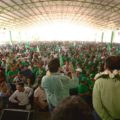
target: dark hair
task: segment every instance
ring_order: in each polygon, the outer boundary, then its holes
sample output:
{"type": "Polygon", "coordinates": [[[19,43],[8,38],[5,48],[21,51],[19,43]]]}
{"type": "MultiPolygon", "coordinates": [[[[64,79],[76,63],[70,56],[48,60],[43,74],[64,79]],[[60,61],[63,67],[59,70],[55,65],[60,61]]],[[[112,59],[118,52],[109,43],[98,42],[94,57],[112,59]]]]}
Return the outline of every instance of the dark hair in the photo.
{"type": "Polygon", "coordinates": [[[108,58],[107,56],[105,63],[105,67],[110,70],[120,70],[120,56],[109,56],[108,58]]]}
{"type": "Polygon", "coordinates": [[[89,107],[88,107],[87,103],[86,103],[78,96],[70,96],[72,97],[68,97],[64,100],[54,109],[52,113],[51,120],[94,120],[89,107]]]}
{"type": "Polygon", "coordinates": [[[53,59],[49,62],[48,67],[49,71],[53,73],[53,72],[57,72],[60,66],[60,63],[58,58],[55,58],[53,59]]]}
{"type": "Polygon", "coordinates": [[[19,87],[24,87],[24,83],[23,82],[18,82],[17,85],[21,86],[19,87]]]}

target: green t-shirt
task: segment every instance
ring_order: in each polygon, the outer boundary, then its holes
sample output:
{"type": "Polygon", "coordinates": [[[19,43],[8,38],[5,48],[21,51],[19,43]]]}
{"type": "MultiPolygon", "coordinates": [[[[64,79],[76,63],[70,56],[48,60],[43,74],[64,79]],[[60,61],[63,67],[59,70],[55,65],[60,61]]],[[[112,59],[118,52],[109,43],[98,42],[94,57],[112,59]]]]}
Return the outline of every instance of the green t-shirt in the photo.
{"type": "Polygon", "coordinates": [[[29,66],[29,62],[25,61],[22,61],[22,65],[24,66],[28,65],[26,66],[29,66]]]}
{"type": "Polygon", "coordinates": [[[15,71],[9,71],[7,74],[7,78],[9,82],[13,82],[14,77],[18,74],[19,71],[17,70],[15,71]]]}
{"type": "Polygon", "coordinates": [[[32,69],[32,73],[35,74],[36,74],[36,72],[40,69],[36,66],[35,65],[32,69]]]}
{"type": "Polygon", "coordinates": [[[78,87],[78,94],[83,94],[88,92],[89,90],[88,86],[83,84],[80,84],[78,87]]]}

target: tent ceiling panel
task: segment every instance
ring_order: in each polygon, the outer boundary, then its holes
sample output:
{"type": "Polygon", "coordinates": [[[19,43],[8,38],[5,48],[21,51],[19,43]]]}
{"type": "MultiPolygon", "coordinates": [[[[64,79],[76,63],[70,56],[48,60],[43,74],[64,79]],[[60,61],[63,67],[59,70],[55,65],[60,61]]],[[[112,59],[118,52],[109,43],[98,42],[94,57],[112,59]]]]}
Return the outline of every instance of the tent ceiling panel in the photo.
{"type": "Polygon", "coordinates": [[[42,22],[49,22],[57,19],[60,20],[64,20],[66,19],[71,21],[72,22],[79,23],[83,22],[89,25],[91,25],[102,28],[116,29],[120,27],[120,20],[119,22],[120,16],[120,0],[0,0],[0,23],[2,23],[2,27],[4,24],[4,27],[9,26],[15,28],[21,28],[21,26],[26,27],[31,26],[35,24],[38,24],[42,22]]]}

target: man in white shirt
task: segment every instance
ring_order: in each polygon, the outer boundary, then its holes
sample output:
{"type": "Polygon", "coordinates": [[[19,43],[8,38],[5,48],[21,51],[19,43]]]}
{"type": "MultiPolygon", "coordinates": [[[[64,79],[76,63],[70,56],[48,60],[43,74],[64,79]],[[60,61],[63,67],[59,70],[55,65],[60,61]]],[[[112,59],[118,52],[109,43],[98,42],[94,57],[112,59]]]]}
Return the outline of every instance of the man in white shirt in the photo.
{"type": "Polygon", "coordinates": [[[15,109],[30,109],[30,101],[29,100],[33,93],[33,89],[29,87],[24,87],[24,83],[18,83],[16,86],[16,90],[9,98],[10,103],[12,103],[12,107],[17,108],[15,109]],[[29,105],[29,108],[28,107],[29,105]]]}

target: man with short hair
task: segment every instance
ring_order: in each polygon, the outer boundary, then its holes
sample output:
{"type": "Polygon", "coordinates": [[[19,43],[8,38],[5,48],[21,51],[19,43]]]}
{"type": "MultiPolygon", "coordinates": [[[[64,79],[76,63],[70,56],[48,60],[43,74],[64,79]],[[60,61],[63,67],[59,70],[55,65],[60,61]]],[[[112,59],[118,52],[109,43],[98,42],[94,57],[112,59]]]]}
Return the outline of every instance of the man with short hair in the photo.
{"type": "Polygon", "coordinates": [[[78,85],[78,81],[79,81],[74,72],[73,68],[71,66],[70,70],[72,77],[72,79],[67,76],[62,74],[59,72],[60,64],[59,59],[57,58],[52,59],[49,63],[48,66],[48,67],[50,74],[43,77],[42,79],[42,83],[41,85],[42,87],[45,91],[47,99],[47,101],[49,105],[49,109],[50,111],[54,109],[53,108],[57,106],[63,99],[69,96],[69,89],[72,88],[77,87],[78,85]]]}
{"type": "Polygon", "coordinates": [[[30,103],[30,100],[29,100],[33,93],[33,92],[32,88],[26,87],[24,87],[24,83],[18,83],[16,86],[16,91],[9,97],[9,101],[14,105],[11,106],[13,106],[17,109],[27,109],[27,107],[30,103]]]}

